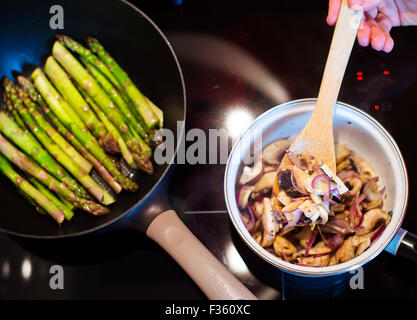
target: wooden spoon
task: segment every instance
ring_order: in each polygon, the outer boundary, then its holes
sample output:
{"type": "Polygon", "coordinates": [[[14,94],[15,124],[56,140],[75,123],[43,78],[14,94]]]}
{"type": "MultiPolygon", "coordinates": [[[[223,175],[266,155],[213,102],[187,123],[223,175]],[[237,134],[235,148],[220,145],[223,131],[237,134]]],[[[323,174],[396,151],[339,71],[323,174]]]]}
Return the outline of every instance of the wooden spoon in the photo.
{"type": "MultiPolygon", "coordinates": [[[[297,155],[300,154],[308,156],[313,155],[317,161],[321,161],[329,167],[334,172],[336,172],[335,150],[333,134],[333,113],[341,84],[363,13],[351,10],[347,5],[347,1],[343,0],[334,33],[322,80],[316,105],[310,119],[306,125],[290,147],[289,150],[297,155]]],[[[278,172],[294,166],[286,154],[279,167],[278,172]]]]}

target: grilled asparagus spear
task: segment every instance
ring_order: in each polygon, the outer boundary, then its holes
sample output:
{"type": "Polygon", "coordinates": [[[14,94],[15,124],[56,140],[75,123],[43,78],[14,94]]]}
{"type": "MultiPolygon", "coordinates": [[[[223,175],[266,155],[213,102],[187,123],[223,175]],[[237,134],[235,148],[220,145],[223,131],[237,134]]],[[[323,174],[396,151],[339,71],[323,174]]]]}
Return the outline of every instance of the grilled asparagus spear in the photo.
{"type": "Polygon", "coordinates": [[[13,102],[12,109],[16,111],[18,118],[23,122],[20,126],[14,122],[12,118],[8,117],[6,113],[2,112],[0,115],[1,119],[0,124],[0,131],[2,132],[18,146],[28,155],[32,157],[38,164],[57,179],[65,184],[78,196],[84,198],[88,198],[89,196],[85,189],[81,186],[78,183],[62,166],[58,164],[52,156],[47,152],[44,149],[32,134],[26,127],[23,120],[14,105],[21,105],[22,101],[18,98],[12,82],[6,78],[9,81],[4,81],[5,89],[10,95],[13,102]]]}
{"type": "Polygon", "coordinates": [[[65,109],[56,97],[59,96],[58,92],[54,89],[40,69],[36,69],[33,73],[32,76],[35,86],[39,91],[50,107],[55,114],[71,133],[75,135],[86,148],[90,152],[98,159],[112,175],[117,182],[121,185],[123,189],[134,192],[138,189],[138,185],[121,173],[113,162],[105,153],[101,148],[96,139],[87,131],[85,131],[74,123],[69,115],[67,114],[65,109]]]}
{"type": "Polygon", "coordinates": [[[66,221],[67,220],[71,220],[74,214],[74,212],[62,201],[54,194],[37,180],[34,177],[30,176],[29,178],[28,176],[28,181],[42,193],[48,198],[64,213],[66,221]]]}
{"type": "Polygon", "coordinates": [[[131,131],[125,122],[121,114],[116,111],[115,106],[105,92],[95,80],[61,43],[55,42],[53,49],[53,55],[77,83],[81,87],[85,89],[92,98],[117,128],[125,141],[128,147],[133,153],[134,159],[139,168],[150,174],[153,174],[153,168],[148,156],[143,153],[138,140],[133,136],[131,131]]]}
{"type": "Polygon", "coordinates": [[[133,157],[126,144],[122,137],[116,128],[106,115],[92,99],[88,96],[87,92],[77,85],[77,87],[85,99],[106,127],[108,131],[112,133],[115,137],[119,144],[121,152],[123,157],[130,167],[134,169],[138,169],[133,157]]]}
{"type": "Polygon", "coordinates": [[[70,105],[86,127],[91,131],[98,140],[102,147],[112,153],[116,154],[120,152],[117,142],[111,133],[107,132],[105,126],[101,123],[74,86],[66,73],[59,65],[53,57],[49,57],[46,61],[44,69],[46,74],[49,78],[54,86],[70,105]]]}
{"type": "Polygon", "coordinates": [[[143,95],[131,80],[128,75],[117,63],[104,48],[99,42],[98,40],[92,37],[87,37],[87,43],[89,47],[104,63],[112,73],[118,81],[120,85],[124,88],[132,102],[144,119],[148,127],[152,129],[158,126],[159,120],[147,102],[143,95]]]}
{"type": "Polygon", "coordinates": [[[64,213],[48,198],[38,190],[34,187],[15,171],[9,161],[4,157],[0,153],[0,170],[7,178],[11,180],[18,189],[30,199],[31,199],[51,216],[57,223],[61,224],[65,217],[64,213]]]}
{"type": "Polygon", "coordinates": [[[94,167],[103,179],[107,182],[114,192],[119,193],[121,192],[122,188],[118,182],[116,182],[112,175],[109,172],[81,143],[63,124],[52,111],[48,106],[45,101],[34,86],[30,80],[22,76],[18,76],[17,79],[19,83],[23,89],[30,97],[33,101],[37,103],[49,118],[59,133],[67,139],[94,167]]]}
{"type": "MultiPolygon", "coordinates": [[[[35,120],[23,104],[18,103],[15,107],[19,110],[18,111],[26,125],[41,143],[46,150],[65,168],[95,197],[99,201],[106,205],[109,205],[115,202],[115,198],[96,183],[89,174],[85,171],[55,143],[49,136],[46,131],[43,131],[37,124],[35,120]]],[[[24,97],[24,103],[30,105],[28,96],[24,97]]],[[[18,88],[18,92],[22,95],[24,94],[22,89],[18,88]]]]}
{"type": "Polygon", "coordinates": [[[11,162],[21,169],[23,171],[31,175],[51,190],[64,197],[71,202],[72,202],[79,208],[94,215],[100,215],[110,213],[109,209],[90,200],[79,197],[74,193],[64,184],[60,182],[49,174],[20,151],[9,142],[7,140],[4,136],[0,134],[0,153],[11,162]]]}

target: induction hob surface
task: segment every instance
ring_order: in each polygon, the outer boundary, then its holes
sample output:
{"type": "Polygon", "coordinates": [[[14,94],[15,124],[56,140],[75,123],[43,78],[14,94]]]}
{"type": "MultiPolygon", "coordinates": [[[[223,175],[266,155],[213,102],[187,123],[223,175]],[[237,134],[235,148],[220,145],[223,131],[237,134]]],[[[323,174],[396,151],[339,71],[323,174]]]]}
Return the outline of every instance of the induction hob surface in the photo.
{"type": "MultiPolygon", "coordinates": [[[[223,1],[164,1],[154,4],[143,1],[132,1],[158,24],[173,46],[183,69],[187,92],[187,130],[198,128],[208,133],[210,129],[227,129],[229,133],[229,150],[236,136],[256,117],[271,107],[290,100],[317,96],[333,29],[325,24],[327,2],[304,5],[302,10],[289,1],[277,2],[261,1],[242,1],[237,4],[223,1]]],[[[103,232],[73,239],[46,241],[17,238],[0,233],[0,299],[18,299],[203,299],[204,296],[177,264],[151,240],[134,231],[109,228],[103,232]],[[59,264],[64,270],[64,290],[52,290],[50,286],[50,267],[59,264]]],[[[364,289],[353,290],[348,286],[349,276],[318,280],[311,280],[282,273],[263,262],[248,249],[233,229],[227,214],[223,193],[223,177],[225,168],[224,164],[175,165],[170,184],[171,203],[186,224],[217,258],[221,261],[260,299],[338,299],[417,298],[417,277],[413,263],[384,252],[365,266],[364,273],[364,289]]],[[[413,27],[392,30],[395,46],[393,53],[386,54],[355,45],[340,92],[339,100],[361,108],[380,121],[396,140],[403,153],[411,182],[417,171],[417,153],[412,142],[417,116],[413,109],[417,106],[417,30],[413,27]]],[[[408,211],[402,227],[416,233],[417,229],[416,204],[412,196],[416,187],[411,183],[408,211]]]]}

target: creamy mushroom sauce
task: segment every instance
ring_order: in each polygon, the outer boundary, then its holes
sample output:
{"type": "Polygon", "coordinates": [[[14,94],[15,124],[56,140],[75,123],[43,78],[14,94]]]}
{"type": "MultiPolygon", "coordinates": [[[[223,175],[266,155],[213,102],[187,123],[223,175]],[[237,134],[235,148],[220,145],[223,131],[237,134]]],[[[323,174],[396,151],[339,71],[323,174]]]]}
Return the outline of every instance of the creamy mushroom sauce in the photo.
{"type": "Polygon", "coordinates": [[[336,144],[337,177],[331,175],[327,168],[311,155],[293,154],[288,151],[291,141],[283,139],[271,143],[263,149],[262,157],[255,162],[253,166],[245,166],[237,184],[237,200],[243,222],[254,239],[263,247],[280,258],[291,263],[307,266],[319,267],[333,265],[348,261],[364,252],[382,234],[392,215],[382,209],[385,188],[380,189],[377,176],[371,164],[365,160],[355,155],[346,145],[336,144]],[[293,164],[293,168],[277,172],[281,160],[286,153],[293,164]]]}

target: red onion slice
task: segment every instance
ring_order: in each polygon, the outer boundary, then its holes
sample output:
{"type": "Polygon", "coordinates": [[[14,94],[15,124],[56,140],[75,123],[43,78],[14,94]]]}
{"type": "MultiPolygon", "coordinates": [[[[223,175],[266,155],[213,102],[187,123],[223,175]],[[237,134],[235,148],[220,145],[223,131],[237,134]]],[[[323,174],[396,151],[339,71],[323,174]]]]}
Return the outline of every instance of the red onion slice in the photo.
{"type": "Polygon", "coordinates": [[[249,204],[247,204],[247,208],[249,212],[251,219],[250,224],[247,225],[249,226],[246,226],[247,229],[250,234],[252,232],[255,225],[255,216],[251,205],[249,204]]]}
{"type": "Polygon", "coordinates": [[[309,194],[301,190],[297,185],[294,178],[294,167],[292,167],[291,170],[291,182],[294,189],[302,195],[304,196],[308,196],[309,194]]]}
{"type": "Polygon", "coordinates": [[[378,239],[383,232],[385,230],[386,226],[384,223],[383,226],[382,224],[380,228],[379,226],[379,228],[374,234],[371,238],[371,240],[370,238],[371,244],[378,239]]]}
{"type": "Polygon", "coordinates": [[[290,151],[291,150],[287,150],[286,152],[287,156],[292,163],[294,165],[300,168],[300,163],[295,153],[290,151]]]}
{"type": "Polygon", "coordinates": [[[363,219],[363,216],[359,207],[360,203],[367,197],[363,194],[359,196],[357,195],[350,209],[350,218],[353,226],[356,227],[360,225],[363,219]],[[354,220],[356,217],[360,219],[359,220],[358,224],[355,225],[353,224],[354,220]]]}
{"type": "Polygon", "coordinates": [[[317,235],[317,232],[313,232],[311,236],[310,237],[309,241],[306,248],[304,256],[307,257],[310,249],[317,235]]]}
{"type": "Polygon", "coordinates": [[[249,189],[253,189],[253,187],[251,186],[244,185],[240,187],[237,193],[237,199],[236,199],[238,206],[240,209],[244,209],[247,206],[249,197],[250,197],[250,192],[245,199],[243,197],[246,191],[251,191],[252,193],[252,190],[247,190],[249,189]]]}
{"type": "Polygon", "coordinates": [[[284,231],[285,230],[296,225],[300,219],[302,214],[302,213],[301,209],[298,208],[292,211],[294,215],[294,218],[284,227],[284,231]]]}
{"type": "Polygon", "coordinates": [[[344,234],[340,233],[339,233],[330,238],[330,240],[326,243],[326,247],[327,246],[333,250],[339,248],[342,244],[343,246],[344,240],[344,234]]]}
{"type": "Polygon", "coordinates": [[[320,174],[313,178],[311,185],[313,189],[316,189],[317,184],[321,181],[325,182],[327,185],[327,189],[323,197],[323,202],[328,203],[330,199],[331,183],[331,181],[329,177],[325,174],[320,174]]]}
{"type": "Polygon", "coordinates": [[[346,220],[337,218],[328,221],[325,225],[320,227],[321,231],[328,233],[337,234],[337,233],[346,234],[350,233],[353,231],[349,224],[346,220]]]}
{"type": "Polygon", "coordinates": [[[344,170],[340,172],[337,175],[343,182],[347,180],[348,179],[353,176],[358,178],[361,179],[360,175],[356,172],[352,170],[344,170]]]}

